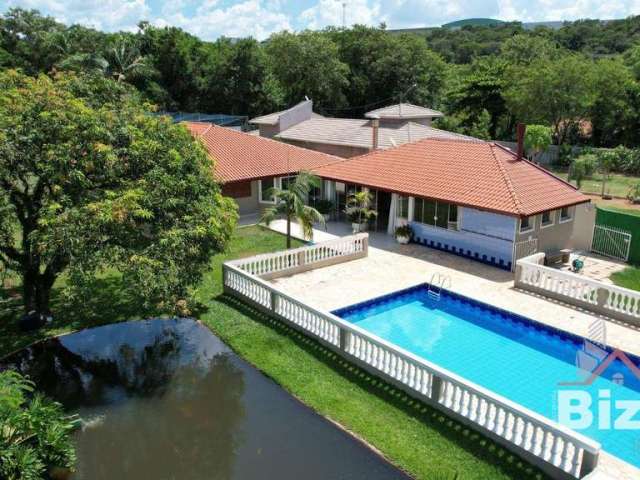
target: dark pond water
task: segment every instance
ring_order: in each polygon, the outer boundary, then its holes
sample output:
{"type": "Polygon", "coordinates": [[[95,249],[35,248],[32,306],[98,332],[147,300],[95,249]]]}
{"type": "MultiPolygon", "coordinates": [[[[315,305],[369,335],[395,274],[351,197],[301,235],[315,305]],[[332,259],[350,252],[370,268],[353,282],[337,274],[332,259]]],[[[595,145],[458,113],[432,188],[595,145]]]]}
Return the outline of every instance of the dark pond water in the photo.
{"type": "Polygon", "coordinates": [[[76,433],[78,464],[77,479],[384,479],[407,478],[363,445],[297,401],[274,383],[233,353],[205,327],[192,320],[169,320],[157,319],[104,326],[42,342],[5,359],[4,364],[30,375],[44,392],[63,403],[69,411],[79,413],[84,422],[84,428],[76,433]]]}

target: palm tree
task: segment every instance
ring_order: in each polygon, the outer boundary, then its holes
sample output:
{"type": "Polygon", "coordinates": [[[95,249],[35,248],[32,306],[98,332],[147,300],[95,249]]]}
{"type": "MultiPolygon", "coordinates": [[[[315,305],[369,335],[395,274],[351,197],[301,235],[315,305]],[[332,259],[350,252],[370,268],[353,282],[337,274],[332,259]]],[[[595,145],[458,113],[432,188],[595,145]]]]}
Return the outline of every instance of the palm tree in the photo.
{"type": "Polygon", "coordinates": [[[107,53],[111,74],[119,83],[126,80],[131,80],[139,76],[143,76],[149,71],[150,67],[146,57],[141,54],[138,46],[134,40],[130,40],[126,37],[122,36],[116,39],[116,40],[107,53]]]}
{"type": "Polygon", "coordinates": [[[360,226],[378,215],[377,214],[376,210],[370,208],[373,201],[373,195],[369,190],[364,189],[360,191],[353,193],[348,197],[345,212],[351,221],[351,222],[360,226]]]}
{"type": "Polygon", "coordinates": [[[320,186],[320,179],[316,176],[307,171],[301,171],[295,178],[295,180],[284,189],[274,187],[269,190],[268,194],[274,198],[275,205],[266,209],[261,216],[260,223],[268,224],[277,218],[282,217],[286,218],[287,224],[287,248],[291,248],[291,221],[295,218],[301,227],[305,239],[313,239],[313,226],[317,221],[324,226],[324,219],[321,213],[314,208],[305,204],[311,188],[320,186]]]}

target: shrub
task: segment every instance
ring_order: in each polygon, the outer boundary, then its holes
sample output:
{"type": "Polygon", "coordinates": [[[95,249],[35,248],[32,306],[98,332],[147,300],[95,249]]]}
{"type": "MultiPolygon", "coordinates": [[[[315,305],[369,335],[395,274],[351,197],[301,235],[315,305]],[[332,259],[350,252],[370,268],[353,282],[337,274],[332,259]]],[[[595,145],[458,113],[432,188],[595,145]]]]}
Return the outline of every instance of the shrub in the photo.
{"type": "Polygon", "coordinates": [[[316,210],[322,214],[325,215],[332,213],[334,210],[334,203],[329,200],[319,200],[316,204],[316,210]]]}
{"type": "Polygon", "coordinates": [[[627,195],[627,198],[633,203],[640,203],[640,183],[637,183],[629,189],[629,191],[627,195]]]}
{"type": "Polygon", "coordinates": [[[15,371],[8,370],[0,373],[0,478],[8,480],[34,480],[48,477],[48,470],[60,468],[73,469],[75,462],[75,453],[70,434],[75,427],[74,422],[66,416],[60,404],[47,399],[34,391],[34,384],[15,371]]]}
{"type": "Polygon", "coordinates": [[[613,158],[613,166],[612,170],[618,172],[630,175],[636,175],[640,174],[640,151],[636,149],[630,149],[623,146],[619,146],[612,150],[611,150],[613,158]]]}
{"type": "Polygon", "coordinates": [[[569,172],[569,180],[575,180],[579,189],[583,180],[592,177],[598,167],[598,158],[595,154],[589,153],[581,155],[572,162],[569,172]]]}
{"type": "Polygon", "coordinates": [[[411,227],[408,225],[401,225],[403,226],[398,226],[395,230],[395,235],[399,237],[411,237],[412,231],[411,227]]]}

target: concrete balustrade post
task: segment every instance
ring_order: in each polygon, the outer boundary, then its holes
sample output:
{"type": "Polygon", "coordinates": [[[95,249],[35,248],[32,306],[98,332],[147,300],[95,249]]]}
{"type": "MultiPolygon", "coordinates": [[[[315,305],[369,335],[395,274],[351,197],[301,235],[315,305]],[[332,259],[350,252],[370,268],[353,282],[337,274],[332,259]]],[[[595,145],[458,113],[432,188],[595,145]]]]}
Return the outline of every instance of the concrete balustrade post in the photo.
{"type": "Polygon", "coordinates": [[[277,309],[277,294],[274,290],[270,290],[270,310],[275,313],[276,313],[277,309]]]}
{"type": "Polygon", "coordinates": [[[586,450],[583,450],[582,460],[580,470],[579,479],[584,477],[595,470],[598,464],[599,452],[594,453],[586,450]]]}
{"type": "Polygon", "coordinates": [[[342,328],[340,328],[339,333],[339,344],[340,348],[342,351],[346,351],[348,347],[348,345],[350,333],[349,331],[342,328]]]}
{"type": "Polygon", "coordinates": [[[302,250],[297,253],[298,259],[297,257],[298,263],[298,267],[304,266],[306,262],[305,261],[305,251],[302,250]]]}
{"type": "Polygon", "coordinates": [[[438,376],[434,374],[432,378],[430,397],[434,402],[438,403],[440,398],[442,387],[442,379],[438,376]]]}

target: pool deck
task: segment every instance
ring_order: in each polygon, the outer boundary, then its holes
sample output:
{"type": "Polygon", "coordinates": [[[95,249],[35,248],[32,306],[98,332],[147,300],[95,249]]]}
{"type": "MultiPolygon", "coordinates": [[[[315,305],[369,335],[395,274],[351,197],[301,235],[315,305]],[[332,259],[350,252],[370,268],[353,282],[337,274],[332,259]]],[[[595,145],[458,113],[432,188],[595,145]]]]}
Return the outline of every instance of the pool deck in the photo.
{"type": "MultiPolygon", "coordinates": [[[[588,328],[597,318],[602,318],[606,325],[606,337],[608,345],[640,356],[640,329],[555,301],[513,288],[513,272],[502,270],[451,254],[415,244],[399,245],[394,238],[383,233],[370,233],[369,257],[273,280],[280,289],[311,305],[326,310],[333,310],[429,281],[434,273],[440,273],[451,278],[450,290],[516,313],[560,329],[583,336],[588,336],[588,328]]],[[[601,461],[598,473],[622,480],[640,479],[640,470],[605,453],[601,461]]],[[[349,225],[331,222],[327,226],[327,230],[319,229],[314,232],[314,241],[319,242],[350,234],[349,225]]],[[[285,222],[279,220],[271,223],[270,228],[281,232],[285,232],[285,222]]],[[[301,238],[299,226],[293,224],[292,233],[301,238]]]]}

